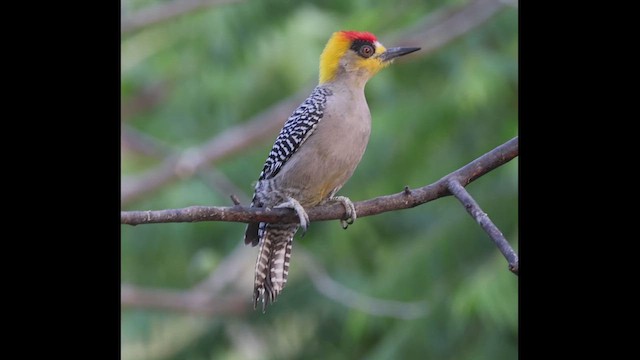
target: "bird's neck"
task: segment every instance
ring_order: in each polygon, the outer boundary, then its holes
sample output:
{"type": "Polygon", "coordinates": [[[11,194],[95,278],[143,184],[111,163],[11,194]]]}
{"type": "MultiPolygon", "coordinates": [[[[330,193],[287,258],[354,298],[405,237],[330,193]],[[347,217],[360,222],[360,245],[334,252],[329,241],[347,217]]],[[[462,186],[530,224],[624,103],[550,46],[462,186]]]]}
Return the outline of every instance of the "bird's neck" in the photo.
{"type": "Polygon", "coordinates": [[[370,75],[364,71],[353,72],[355,71],[348,72],[343,69],[341,69],[337,75],[330,81],[322,82],[318,85],[325,86],[331,88],[343,88],[350,89],[353,91],[358,91],[363,92],[366,84],[370,77],[370,75]]]}

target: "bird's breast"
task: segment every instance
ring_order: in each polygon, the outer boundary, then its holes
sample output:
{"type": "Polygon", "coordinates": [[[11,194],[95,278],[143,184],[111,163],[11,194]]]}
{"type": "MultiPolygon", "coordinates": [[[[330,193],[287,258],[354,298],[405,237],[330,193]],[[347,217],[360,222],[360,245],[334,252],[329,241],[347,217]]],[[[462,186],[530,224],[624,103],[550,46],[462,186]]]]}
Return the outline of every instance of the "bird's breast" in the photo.
{"type": "Polygon", "coordinates": [[[291,194],[304,206],[312,206],[329,197],[331,193],[342,187],[352,175],[363,156],[370,137],[371,123],[370,113],[363,95],[363,99],[346,103],[341,103],[344,98],[335,98],[329,99],[322,119],[314,131],[284,166],[278,175],[279,187],[290,189],[295,192],[291,194]]]}

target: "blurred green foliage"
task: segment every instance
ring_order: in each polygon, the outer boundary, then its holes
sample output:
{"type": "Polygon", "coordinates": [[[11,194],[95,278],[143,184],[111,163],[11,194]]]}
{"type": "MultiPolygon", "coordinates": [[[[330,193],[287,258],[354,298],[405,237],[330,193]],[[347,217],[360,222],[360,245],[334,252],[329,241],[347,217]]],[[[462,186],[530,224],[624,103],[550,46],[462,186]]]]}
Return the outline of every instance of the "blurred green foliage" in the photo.
{"type": "MultiPolygon", "coordinates": [[[[248,359],[254,340],[236,335],[251,333],[265,345],[256,359],[516,359],[518,335],[517,280],[494,245],[456,199],[448,197],[418,207],[359,219],[345,232],[337,222],[314,222],[304,238],[296,237],[288,286],[266,314],[252,310],[242,316],[208,317],[141,309],[122,309],[122,359],[248,359]],[[426,301],[426,315],[411,320],[372,315],[334,301],[318,293],[296,257],[296,249],[305,249],[326,268],[333,279],[359,293],[375,298],[411,302],[426,301]]],[[[462,5],[465,1],[300,1],[237,1],[212,7],[122,36],[121,93],[123,105],[151,87],[162,86],[166,93],[155,106],[125,116],[122,123],[180,150],[196,146],[304,88],[310,92],[318,78],[318,57],[333,30],[348,29],[372,31],[385,46],[393,46],[384,34],[399,34],[443,6],[462,5]]],[[[517,8],[508,6],[484,24],[427,56],[402,59],[369,81],[366,92],[373,118],[372,138],[361,164],[340,193],[358,201],[432,183],[518,134],[518,37],[517,8]]],[[[127,226],[121,228],[121,281],[134,285],[187,290],[205,278],[242,240],[244,224],[216,222],[127,226]]],[[[517,250],[518,232],[518,167],[517,158],[466,187],[517,250]]],[[[230,205],[229,194],[212,188],[197,176],[170,184],[145,197],[123,206],[123,210],[167,209],[196,205],[230,205]]],[[[276,134],[269,139],[214,166],[248,198],[276,134]]],[[[159,160],[122,147],[122,177],[136,175],[159,164],[159,160]]],[[[125,15],[163,1],[123,0],[122,11],[125,15]]],[[[237,286],[246,290],[247,307],[251,304],[252,280],[237,286]]]]}

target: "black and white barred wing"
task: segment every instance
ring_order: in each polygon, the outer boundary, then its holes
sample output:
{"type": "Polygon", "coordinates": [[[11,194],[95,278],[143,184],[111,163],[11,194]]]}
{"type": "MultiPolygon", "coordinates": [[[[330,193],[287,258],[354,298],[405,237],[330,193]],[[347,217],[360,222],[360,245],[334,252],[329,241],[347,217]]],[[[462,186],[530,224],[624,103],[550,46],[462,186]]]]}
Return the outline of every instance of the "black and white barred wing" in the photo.
{"type": "MultiPolygon", "coordinates": [[[[271,150],[256,185],[256,191],[258,191],[259,182],[266,179],[270,179],[277,175],[281,168],[312,133],[322,118],[327,99],[332,93],[328,88],[316,87],[309,96],[293,113],[286,121],[271,150]]],[[[266,224],[261,223],[250,223],[246,228],[244,241],[246,245],[250,243],[254,246],[258,245],[266,224]]],[[[254,194],[250,207],[262,207],[262,204],[258,203],[256,195],[254,194]]]]}
{"type": "Polygon", "coordinates": [[[316,87],[311,94],[295,111],[286,121],[271,150],[258,180],[271,179],[278,173],[280,169],[312,133],[322,118],[327,99],[327,96],[331,95],[331,91],[320,87],[316,87]]]}

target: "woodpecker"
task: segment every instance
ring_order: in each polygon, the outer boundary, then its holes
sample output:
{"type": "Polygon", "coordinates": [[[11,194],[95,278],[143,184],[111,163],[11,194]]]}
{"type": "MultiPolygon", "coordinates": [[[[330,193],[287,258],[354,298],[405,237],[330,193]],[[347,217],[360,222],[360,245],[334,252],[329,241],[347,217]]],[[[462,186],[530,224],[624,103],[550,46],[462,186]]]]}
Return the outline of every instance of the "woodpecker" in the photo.
{"type": "Polygon", "coordinates": [[[351,199],[335,195],[352,175],[363,155],[370,136],[371,118],[364,91],[365,84],[371,77],[390,64],[395,58],[417,51],[419,47],[404,47],[386,48],[370,32],[348,31],[334,32],[320,55],[319,83],[307,98],[285,122],[267,158],[256,185],[251,207],[272,208],[292,208],[299,218],[299,224],[251,223],[247,225],[244,238],[245,244],[260,245],[256,264],[253,299],[255,309],[261,297],[263,313],[270,303],[274,302],[286,284],[294,235],[301,226],[305,233],[310,222],[305,209],[330,202],[339,202],[345,207],[346,219],[339,220],[344,229],[358,217],[351,199]]]}

